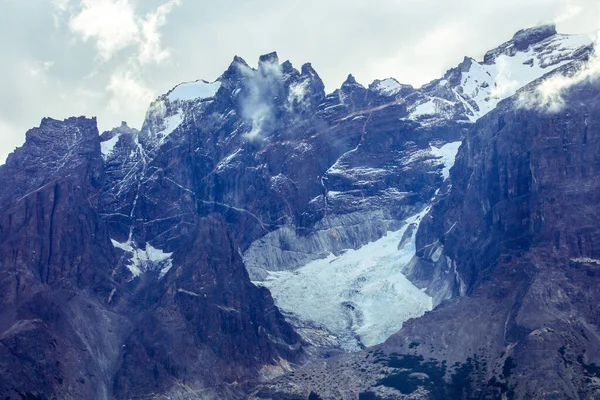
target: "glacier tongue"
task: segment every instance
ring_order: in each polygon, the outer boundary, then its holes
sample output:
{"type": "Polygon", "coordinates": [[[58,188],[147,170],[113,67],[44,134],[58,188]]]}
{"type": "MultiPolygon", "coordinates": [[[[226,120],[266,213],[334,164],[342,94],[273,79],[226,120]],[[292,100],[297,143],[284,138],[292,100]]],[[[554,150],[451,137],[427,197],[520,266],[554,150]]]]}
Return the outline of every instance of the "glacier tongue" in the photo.
{"type": "MultiPolygon", "coordinates": [[[[294,271],[270,271],[265,281],[255,283],[269,288],[279,308],[291,315],[292,322],[296,319],[330,333],[341,348],[347,351],[355,351],[365,346],[371,346],[382,342],[401,328],[403,323],[409,319],[421,316],[432,308],[432,299],[414,285],[403,275],[402,270],[415,254],[415,237],[418,224],[429,209],[409,218],[400,230],[386,233],[387,235],[356,250],[348,250],[338,257],[332,254],[326,258],[313,261],[294,271]]],[[[308,341],[315,342],[310,336],[316,329],[297,329],[308,341]]]]}

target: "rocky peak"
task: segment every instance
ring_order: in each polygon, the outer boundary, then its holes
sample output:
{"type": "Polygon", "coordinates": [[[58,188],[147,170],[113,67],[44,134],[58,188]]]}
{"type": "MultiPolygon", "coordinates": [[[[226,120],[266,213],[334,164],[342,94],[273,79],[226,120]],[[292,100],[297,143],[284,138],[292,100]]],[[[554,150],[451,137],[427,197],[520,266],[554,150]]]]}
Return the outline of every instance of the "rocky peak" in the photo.
{"type": "Polygon", "coordinates": [[[0,192],[0,206],[5,202],[15,198],[18,193],[24,194],[28,191],[34,190],[54,179],[65,178],[76,180],[89,174],[88,179],[96,180],[101,174],[100,141],[95,118],[74,117],[61,121],[45,117],[38,127],[27,131],[25,144],[9,155],[6,164],[0,166],[0,180],[13,190],[0,192]]]}
{"type": "Polygon", "coordinates": [[[259,66],[262,64],[266,63],[271,64],[279,64],[279,60],[277,52],[273,52],[259,56],[259,66]]]}
{"type": "Polygon", "coordinates": [[[357,87],[363,87],[362,85],[358,83],[354,76],[351,74],[349,74],[347,78],[342,85],[342,90],[347,89],[351,89],[357,87]]]}
{"type": "Polygon", "coordinates": [[[281,64],[281,68],[283,73],[286,74],[293,76],[299,75],[299,71],[294,68],[292,63],[288,60],[281,64]]]}
{"type": "Polygon", "coordinates": [[[250,68],[244,59],[236,55],[233,59],[229,66],[226,70],[218,79],[219,81],[226,82],[234,82],[241,79],[241,71],[245,70],[250,68]]]}
{"type": "Polygon", "coordinates": [[[35,147],[56,148],[56,151],[74,146],[76,143],[87,140],[94,140],[94,133],[97,133],[96,118],[76,117],[72,117],[62,121],[51,118],[42,118],[39,128],[34,128],[28,131],[26,135],[26,142],[25,146],[31,150],[35,147]]]}
{"type": "Polygon", "coordinates": [[[518,52],[524,52],[526,51],[535,45],[539,44],[557,35],[556,27],[552,23],[518,31],[513,37],[512,39],[489,51],[485,55],[483,61],[484,64],[489,64],[494,63],[496,58],[500,55],[504,54],[512,57],[518,52]]]}
{"type": "Polygon", "coordinates": [[[109,140],[120,134],[127,134],[132,135],[137,132],[139,132],[138,130],[129,126],[126,121],[122,121],[121,125],[110,130],[104,132],[100,135],[101,139],[101,143],[109,140]]]}
{"type": "Polygon", "coordinates": [[[318,75],[316,71],[314,69],[311,63],[306,63],[302,65],[301,69],[301,73],[302,75],[317,76],[318,78],[318,75]]]}
{"type": "Polygon", "coordinates": [[[462,62],[458,66],[447,71],[444,75],[444,79],[448,81],[451,86],[459,86],[461,83],[462,76],[470,71],[472,65],[476,61],[470,57],[465,56],[462,62]]]}
{"type": "Polygon", "coordinates": [[[566,64],[584,58],[591,48],[591,38],[586,35],[556,35],[554,26],[548,25],[518,32],[513,39],[486,53],[483,63],[467,57],[458,66],[447,71],[443,79],[434,81],[422,87],[420,92],[424,97],[417,97],[413,106],[409,105],[409,109],[413,109],[412,115],[422,119],[428,119],[429,123],[438,124],[440,114],[452,119],[474,122],[495,108],[500,101],[514,94],[523,87],[566,64]]]}
{"type": "Polygon", "coordinates": [[[530,46],[534,44],[538,43],[547,38],[557,34],[556,25],[554,24],[547,24],[525,29],[524,29],[517,32],[512,39],[512,41],[518,50],[525,50],[530,46]]]}
{"type": "Polygon", "coordinates": [[[403,84],[399,83],[396,79],[392,78],[388,78],[381,80],[375,80],[370,84],[368,89],[375,92],[380,95],[387,96],[398,96],[403,97],[409,94],[415,90],[411,85],[403,84]]]}

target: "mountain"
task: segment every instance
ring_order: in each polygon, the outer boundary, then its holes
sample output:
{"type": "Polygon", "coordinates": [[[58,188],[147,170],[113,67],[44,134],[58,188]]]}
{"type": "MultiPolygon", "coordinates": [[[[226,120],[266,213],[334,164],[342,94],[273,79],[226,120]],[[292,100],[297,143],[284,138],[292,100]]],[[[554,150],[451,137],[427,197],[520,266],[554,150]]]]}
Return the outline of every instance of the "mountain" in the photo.
{"type": "Polygon", "coordinates": [[[575,71],[593,54],[590,37],[557,34],[553,25],[523,30],[478,61],[468,58],[441,78],[417,89],[388,78],[363,87],[352,75],[330,95],[310,63],[297,70],[288,62],[280,63],[276,53],[263,55],[254,69],[238,56],[218,80],[182,83],[151,103],[140,131],[124,124],[99,136],[94,118],[44,119],[0,169],[0,209],[0,393],[7,399],[245,398],[249,393],[258,398],[362,398],[397,398],[403,393],[426,398],[465,398],[497,395],[541,397],[545,379],[553,379],[555,395],[593,396],[596,376],[597,313],[586,305],[593,304],[597,232],[594,217],[596,149],[594,143],[597,88],[590,84],[573,87],[565,99],[567,107],[554,115],[522,106],[520,99],[550,77],[575,71]],[[555,355],[539,362],[538,349],[555,355]]]}
{"type": "Polygon", "coordinates": [[[553,79],[576,75],[584,66],[576,61],[527,86],[477,121],[467,133],[448,178],[419,227],[416,237],[417,254],[404,270],[412,282],[427,289],[433,296],[437,293],[439,305],[421,318],[410,320],[384,343],[359,352],[308,365],[258,390],[253,398],[315,398],[408,399],[591,399],[600,397],[598,364],[600,360],[597,301],[598,271],[598,184],[595,173],[600,165],[597,146],[600,85],[595,81],[579,81],[562,94],[562,108],[529,107],[524,99],[535,97],[540,89],[553,79]]]}

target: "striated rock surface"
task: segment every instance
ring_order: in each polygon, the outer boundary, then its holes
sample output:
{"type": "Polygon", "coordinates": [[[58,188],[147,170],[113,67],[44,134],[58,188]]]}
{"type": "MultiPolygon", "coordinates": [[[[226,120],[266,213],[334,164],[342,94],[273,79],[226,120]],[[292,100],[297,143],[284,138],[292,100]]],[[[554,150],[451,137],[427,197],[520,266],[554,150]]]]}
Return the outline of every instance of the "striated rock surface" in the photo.
{"type": "MultiPolygon", "coordinates": [[[[104,169],[100,140],[94,119],[74,118],[62,122],[48,119],[28,133],[26,144],[9,157],[6,165],[0,167],[0,180],[9,184],[12,190],[3,191],[0,213],[1,296],[0,319],[0,391],[5,398],[65,398],[147,398],[173,392],[194,397],[200,391],[220,398],[241,396],[249,382],[258,380],[263,369],[281,372],[302,355],[301,341],[275,307],[269,292],[251,284],[226,225],[220,216],[194,217],[193,235],[180,234],[176,255],[172,259],[156,256],[165,254],[146,243],[144,260],[136,253],[133,257],[111,238],[117,235],[106,222],[101,197],[111,190],[111,172],[104,169]],[[129,268],[136,263],[146,274],[134,277],[129,268]],[[164,271],[165,265],[171,266],[160,280],[157,265],[164,271]]],[[[122,130],[121,135],[137,135],[136,131],[122,130]]]]}

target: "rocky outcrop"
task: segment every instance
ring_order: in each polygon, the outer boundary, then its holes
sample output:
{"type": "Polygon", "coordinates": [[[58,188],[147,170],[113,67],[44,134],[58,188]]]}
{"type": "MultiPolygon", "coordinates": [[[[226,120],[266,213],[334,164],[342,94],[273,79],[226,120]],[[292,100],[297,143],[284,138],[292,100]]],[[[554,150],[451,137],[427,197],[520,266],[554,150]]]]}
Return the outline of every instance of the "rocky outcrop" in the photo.
{"type": "Polygon", "coordinates": [[[116,258],[109,240],[108,231],[95,212],[96,196],[101,187],[103,174],[100,153],[100,141],[94,120],[72,118],[63,122],[47,119],[39,127],[28,132],[26,145],[10,156],[6,165],[0,167],[0,178],[11,190],[3,190],[0,217],[0,292],[0,359],[1,371],[0,390],[6,398],[46,398],[60,394],[64,398],[80,398],[98,395],[100,399],[108,396],[111,365],[117,361],[119,336],[117,326],[127,323],[102,306],[111,291],[111,274],[116,258]]]}
{"type": "Polygon", "coordinates": [[[153,304],[150,308],[140,313],[138,323],[125,342],[120,366],[115,375],[115,391],[117,398],[147,397],[150,393],[159,394],[167,387],[176,395],[185,387],[191,397],[195,392],[192,388],[217,388],[218,398],[239,397],[258,374],[266,375],[269,370],[283,372],[289,368],[287,360],[296,360],[303,344],[275,307],[268,291],[251,284],[223,220],[219,215],[212,215],[198,221],[196,237],[186,245],[185,256],[175,258],[174,272],[167,275],[162,282],[139,299],[140,304],[153,304]]]}
{"type": "MultiPolygon", "coordinates": [[[[274,373],[280,373],[303,354],[300,340],[275,307],[268,292],[251,284],[222,217],[195,218],[194,235],[181,236],[174,260],[161,260],[173,267],[171,273],[159,281],[157,271],[133,280],[129,270],[130,256],[110,238],[118,236],[104,220],[102,193],[111,187],[111,172],[104,170],[100,140],[94,120],[80,118],[63,121],[44,120],[41,126],[29,132],[26,144],[14,153],[0,170],[0,180],[11,185],[12,191],[3,191],[0,218],[0,293],[0,392],[7,398],[107,398],[144,398],[173,391],[196,397],[197,391],[218,396],[240,397],[248,383],[274,373]]],[[[145,266],[152,267],[156,250],[146,244],[145,266]]],[[[127,139],[138,132],[123,128],[118,133],[127,139]]]]}

